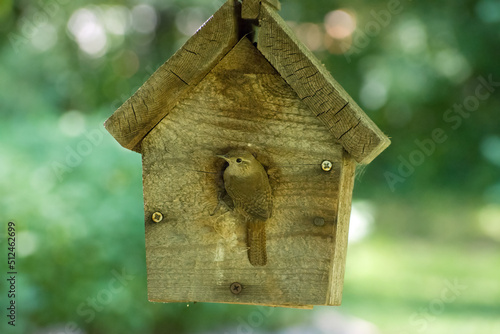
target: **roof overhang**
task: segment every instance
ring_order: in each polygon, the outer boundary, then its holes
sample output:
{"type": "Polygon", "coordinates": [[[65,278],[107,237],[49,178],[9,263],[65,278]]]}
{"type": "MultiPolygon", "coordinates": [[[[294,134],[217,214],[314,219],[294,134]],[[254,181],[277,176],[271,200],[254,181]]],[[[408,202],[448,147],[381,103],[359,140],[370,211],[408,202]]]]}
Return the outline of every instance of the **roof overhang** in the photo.
{"type": "Polygon", "coordinates": [[[274,67],[316,116],[334,135],[344,148],[358,163],[367,164],[389,146],[390,140],[373,122],[352,99],[306,46],[301,43],[276,11],[279,6],[279,0],[244,0],[243,7],[238,1],[228,0],[186,43],[182,48],[178,51],[149,78],[140,89],[119,108],[105,123],[105,127],[123,147],[139,152],[142,139],[162,120],[183,97],[191,91],[238,42],[246,33],[245,28],[247,19],[258,22],[260,27],[255,36],[257,48],[274,67]]]}

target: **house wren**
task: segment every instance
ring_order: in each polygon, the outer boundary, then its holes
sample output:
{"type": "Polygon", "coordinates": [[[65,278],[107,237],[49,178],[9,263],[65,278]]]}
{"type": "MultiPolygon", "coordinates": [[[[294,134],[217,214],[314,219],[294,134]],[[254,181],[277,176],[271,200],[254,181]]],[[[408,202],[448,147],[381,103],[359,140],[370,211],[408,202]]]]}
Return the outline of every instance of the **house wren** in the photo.
{"type": "Polygon", "coordinates": [[[250,263],[255,266],[264,266],[267,262],[265,221],[272,216],[272,196],[268,176],[264,168],[258,160],[249,152],[242,150],[234,150],[224,155],[218,156],[226,160],[229,164],[223,174],[225,189],[234,202],[235,210],[241,214],[247,224],[247,234],[248,256],[250,263]]]}

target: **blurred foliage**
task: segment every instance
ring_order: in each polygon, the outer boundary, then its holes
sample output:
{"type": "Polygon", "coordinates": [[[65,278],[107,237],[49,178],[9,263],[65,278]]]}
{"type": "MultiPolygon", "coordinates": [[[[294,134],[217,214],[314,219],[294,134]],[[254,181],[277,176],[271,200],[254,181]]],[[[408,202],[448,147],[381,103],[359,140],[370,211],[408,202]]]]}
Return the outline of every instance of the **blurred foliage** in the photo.
{"type": "MultiPolygon", "coordinates": [[[[104,130],[101,123],[143,83],[222,4],[222,0],[150,0],[143,3],[132,1],[3,0],[0,4],[0,205],[1,220],[16,220],[18,233],[19,307],[17,333],[60,333],[72,321],[85,333],[153,333],[234,332],[257,307],[202,304],[159,304],[147,302],[140,155],[122,149],[104,130]],[[110,281],[124,271],[133,277],[119,291],[108,296],[110,281]],[[105,301],[104,305],[90,306],[95,298],[105,301]]],[[[369,200],[373,208],[374,222],[368,237],[349,246],[343,307],[338,309],[376,324],[383,333],[416,333],[420,329],[410,318],[441,293],[443,281],[459,278],[467,287],[460,299],[429,321],[425,333],[498,333],[499,313],[500,172],[499,87],[467,117],[461,117],[459,127],[445,120],[446,112],[475,94],[481,77],[499,82],[500,3],[492,0],[427,1],[400,1],[400,13],[392,15],[385,26],[375,18],[394,1],[313,1],[283,0],[281,14],[307,43],[328,40],[324,27],[326,13],[340,9],[354,18],[358,29],[349,38],[316,45],[315,53],[343,86],[393,142],[390,147],[359,174],[353,198],[369,200]],[[398,175],[401,162],[422,149],[414,141],[427,141],[438,127],[448,136],[410,175],[391,187],[387,180],[388,172],[398,175]],[[338,52],[348,41],[357,51],[338,52]],[[379,22],[379,30],[371,33],[367,26],[379,22]],[[369,43],[360,43],[364,33],[369,43]]],[[[259,330],[276,330],[309,321],[313,311],[276,309],[259,330]]],[[[7,304],[2,291],[1,305],[7,304]]],[[[1,248],[6,249],[3,234],[1,248]]]]}

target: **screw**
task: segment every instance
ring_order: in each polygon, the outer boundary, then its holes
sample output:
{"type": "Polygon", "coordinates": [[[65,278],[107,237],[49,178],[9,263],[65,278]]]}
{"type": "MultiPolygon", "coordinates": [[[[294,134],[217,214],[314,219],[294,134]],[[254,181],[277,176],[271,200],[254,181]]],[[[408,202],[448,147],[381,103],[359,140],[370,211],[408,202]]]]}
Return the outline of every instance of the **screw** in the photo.
{"type": "Polygon", "coordinates": [[[241,293],[242,289],[242,285],[240,283],[236,282],[235,282],[230,285],[230,290],[233,294],[237,295],[241,293]]]}
{"type": "Polygon", "coordinates": [[[327,160],[326,160],[322,162],[321,166],[323,170],[324,171],[328,172],[332,170],[333,166],[332,162],[331,162],[327,160]]]}
{"type": "Polygon", "coordinates": [[[162,221],[163,220],[163,216],[162,213],[158,212],[154,212],[156,213],[153,213],[152,218],[153,222],[158,223],[162,221]]]}
{"type": "Polygon", "coordinates": [[[314,220],[314,225],[319,226],[324,226],[325,222],[324,218],[320,217],[316,217],[314,220]]]}

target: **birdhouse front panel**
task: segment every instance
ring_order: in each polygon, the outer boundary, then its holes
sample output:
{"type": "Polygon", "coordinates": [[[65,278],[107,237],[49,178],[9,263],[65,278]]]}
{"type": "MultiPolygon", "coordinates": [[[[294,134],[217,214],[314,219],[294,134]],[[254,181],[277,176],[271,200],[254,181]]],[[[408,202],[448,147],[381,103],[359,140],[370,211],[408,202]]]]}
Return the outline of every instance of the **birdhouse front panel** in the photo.
{"type": "Polygon", "coordinates": [[[339,305],[341,298],[351,195],[355,164],[339,142],[250,41],[245,36],[143,139],[142,144],[146,245],[149,299],[153,301],[186,301],[240,303],[287,306],[308,305],[339,305]],[[265,266],[252,266],[247,257],[247,227],[234,208],[224,189],[223,174],[228,163],[216,156],[237,149],[252,152],[268,173],[273,199],[272,216],[266,222],[267,248],[267,262],[265,266]]]}

